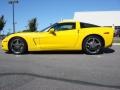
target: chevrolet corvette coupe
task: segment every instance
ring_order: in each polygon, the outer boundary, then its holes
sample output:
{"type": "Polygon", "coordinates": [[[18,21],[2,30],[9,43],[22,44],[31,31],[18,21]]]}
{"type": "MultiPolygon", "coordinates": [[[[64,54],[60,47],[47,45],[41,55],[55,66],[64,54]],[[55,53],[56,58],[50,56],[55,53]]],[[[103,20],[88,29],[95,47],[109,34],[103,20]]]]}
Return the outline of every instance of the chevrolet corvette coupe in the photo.
{"type": "Polygon", "coordinates": [[[95,25],[78,21],[72,20],[63,20],[63,21],[56,23],[38,32],[27,32],[15,33],[8,36],[2,41],[2,50],[12,52],[10,53],[17,54],[23,54],[29,51],[53,51],[58,50],[56,51],[63,50],[82,50],[87,54],[97,54],[101,53],[103,48],[106,48],[111,46],[112,44],[114,33],[114,32],[113,28],[109,27],[102,27],[95,25]]]}

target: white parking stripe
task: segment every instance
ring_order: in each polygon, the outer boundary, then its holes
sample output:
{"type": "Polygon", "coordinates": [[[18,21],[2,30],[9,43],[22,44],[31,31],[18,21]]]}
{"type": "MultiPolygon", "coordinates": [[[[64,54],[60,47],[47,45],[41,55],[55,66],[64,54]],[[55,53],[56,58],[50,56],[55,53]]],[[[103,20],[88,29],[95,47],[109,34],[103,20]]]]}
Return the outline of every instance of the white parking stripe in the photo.
{"type": "Polygon", "coordinates": [[[113,45],[120,45],[120,43],[113,43],[113,45]]]}
{"type": "Polygon", "coordinates": [[[15,57],[21,57],[21,55],[15,55],[15,57]]]}

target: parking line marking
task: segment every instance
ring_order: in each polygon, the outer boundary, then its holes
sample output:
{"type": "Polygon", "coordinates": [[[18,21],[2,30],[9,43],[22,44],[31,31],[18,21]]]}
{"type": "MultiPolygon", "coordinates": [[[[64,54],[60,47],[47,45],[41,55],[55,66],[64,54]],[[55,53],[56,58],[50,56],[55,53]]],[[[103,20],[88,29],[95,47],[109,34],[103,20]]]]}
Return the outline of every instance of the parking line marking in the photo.
{"type": "Polygon", "coordinates": [[[15,57],[21,57],[21,55],[15,55],[15,57]]]}

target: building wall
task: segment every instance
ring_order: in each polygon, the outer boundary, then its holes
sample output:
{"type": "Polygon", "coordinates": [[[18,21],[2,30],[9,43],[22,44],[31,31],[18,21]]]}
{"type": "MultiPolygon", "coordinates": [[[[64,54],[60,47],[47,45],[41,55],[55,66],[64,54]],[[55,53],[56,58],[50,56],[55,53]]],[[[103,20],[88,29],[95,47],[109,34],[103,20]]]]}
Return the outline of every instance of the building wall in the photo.
{"type": "Polygon", "coordinates": [[[114,26],[112,25],[116,26],[120,26],[120,11],[96,11],[92,12],[75,12],[74,15],[74,19],[76,20],[80,20],[82,22],[90,23],[102,26],[114,26]]]}

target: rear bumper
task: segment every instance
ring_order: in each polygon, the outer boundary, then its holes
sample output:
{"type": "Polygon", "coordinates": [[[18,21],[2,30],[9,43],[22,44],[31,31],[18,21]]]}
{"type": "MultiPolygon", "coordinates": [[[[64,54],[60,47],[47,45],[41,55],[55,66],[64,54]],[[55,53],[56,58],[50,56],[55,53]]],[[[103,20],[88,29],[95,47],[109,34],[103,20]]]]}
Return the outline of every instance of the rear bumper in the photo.
{"type": "Polygon", "coordinates": [[[114,39],[112,37],[111,39],[107,39],[105,42],[105,47],[107,48],[112,46],[113,44],[114,39]]]}

